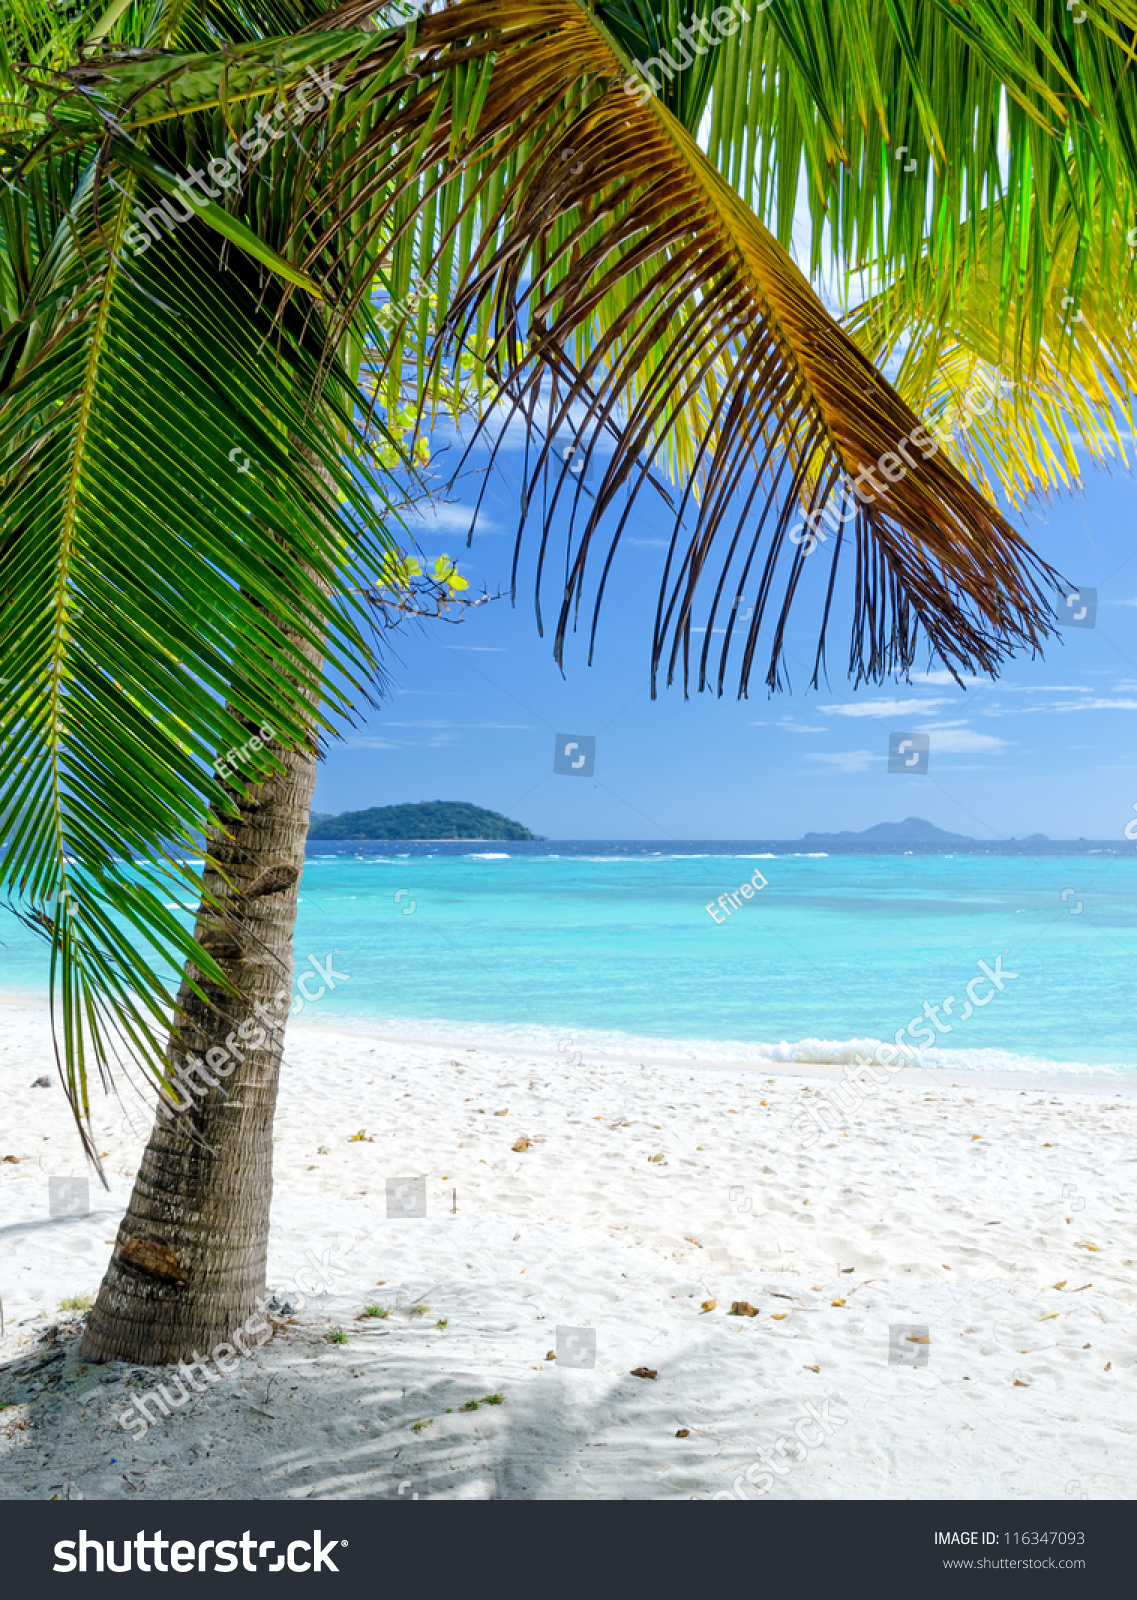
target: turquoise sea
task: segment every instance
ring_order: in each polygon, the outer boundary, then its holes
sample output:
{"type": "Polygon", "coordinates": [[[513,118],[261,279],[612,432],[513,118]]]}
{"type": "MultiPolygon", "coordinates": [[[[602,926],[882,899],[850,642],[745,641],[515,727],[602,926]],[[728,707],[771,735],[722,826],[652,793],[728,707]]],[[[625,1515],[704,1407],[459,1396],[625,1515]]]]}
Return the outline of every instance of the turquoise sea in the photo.
{"type": "MultiPolygon", "coordinates": [[[[334,952],[335,988],[297,1008],[304,1020],[475,1044],[498,1040],[544,1047],[707,1059],[850,1059],[856,1040],[887,1040],[932,1006],[942,1027],[935,1049],[919,1048],[924,1065],[1002,1070],[1031,1067],[1136,1073],[1137,852],[1085,844],[1044,853],[807,853],[783,844],[649,844],[548,841],[537,843],[312,844],[303,882],[297,942],[297,975],[334,952]],[[996,966],[1008,976],[1000,992],[980,976],[979,961],[996,966]],[[757,871],[767,882],[748,900],[737,892],[757,871]],[[968,982],[974,997],[992,996],[963,1020],[968,982]],[[737,899],[728,918],[717,902],[733,891],[737,899]]],[[[9,916],[5,930],[7,988],[29,993],[45,981],[42,948],[9,916]]]]}
{"type": "MultiPolygon", "coordinates": [[[[310,1015],[381,1019],[387,1029],[461,1038],[460,1024],[476,1024],[476,1035],[614,1050],[718,1056],[775,1054],[840,1060],[853,1039],[889,1039],[929,1005],[958,996],[930,1059],[952,1067],[1008,1068],[1037,1062],[1137,1072],[1137,852],[1069,855],[789,853],[785,845],[610,845],[558,841],[540,844],[312,845],[304,880],[298,956],[340,948],[337,966],[351,977],[307,1010],[310,1015]],[[1019,975],[962,1022],[966,985],[1005,951],[1001,970],[1019,975]],[[747,901],[737,891],[757,871],[767,883],[747,901]],[[737,901],[728,918],[717,899],[733,891],[737,901]],[[665,1051],[664,1042],[686,1041],[686,1051],[665,1051]]],[[[980,998],[994,988],[982,980],[973,992],[980,998]]]]}

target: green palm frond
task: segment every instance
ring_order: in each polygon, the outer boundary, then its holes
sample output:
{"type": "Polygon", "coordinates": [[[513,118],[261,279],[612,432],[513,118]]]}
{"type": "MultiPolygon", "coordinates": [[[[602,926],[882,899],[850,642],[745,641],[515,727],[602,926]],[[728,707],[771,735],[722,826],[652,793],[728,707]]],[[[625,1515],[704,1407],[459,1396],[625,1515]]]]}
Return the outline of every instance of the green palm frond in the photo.
{"type": "MultiPolygon", "coordinates": [[[[200,220],[165,231],[142,253],[124,246],[127,230],[147,207],[159,218],[161,190],[136,179],[137,160],[105,172],[97,215],[95,170],[80,171],[63,213],[59,165],[46,162],[25,169],[22,188],[0,201],[0,238],[11,273],[0,326],[0,646],[7,684],[0,705],[3,883],[31,923],[51,933],[59,1051],[77,1113],[86,1118],[90,1072],[108,1077],[122,1047],[160,1082],[177,972],[186,961],[217,982],[218,968],[186,931],[175,904],[198,892],[201,875],[191,860],[212,817],[224,818],[247,788],[277,768],[270,751],[249,750],[249,730],[264,729],[279,749],[311,739],[309,704],[323,703],[318,726],[347,715],[374,670],[373,648],[351,575],[376,571],[393,549],[382,524],[383,482],[344,462],[344,439],[361,440],[352,385],[323,355],[324,337],[309,305],[282,303],[279,283],[200,220]],[[225,785],[213,768],[218,755],[244,746],[239,783],[225,785]],[[321,672],[304,643],[328,658],[321,672]]],[[[276,256],[256,240],[262,262],[276,256]]]]}
{"type": "MultiPolygon", "coordinates": [[[[947,448],[959,465],[992,496],[998,488],[1018,507],[1031,497],[1079,484],[1086,459],[1100,465],[1126,457],[1126,440],[1133,436],[1133,376],[1137,371],[1137,329],[1134,318],[1137,236],[1110,206],[1091,210],[1090,229],[1096,233],[1100,272],[1089,279],[1077,277],[1084,225],[1076,208],[1069,203],[1058,213],[1041,300],[1045,309],[1034,341],[1013,337],[1019,325],[1013,303],[1010,317],[1000,318],[1002,286],[983,271],[972,272],[964,289],[945,283],[928,260],[858,308],[846,324],[871,361],[895,369],[894,382],[912,405],[957,435],[947,448]]],[[[1003,213],[989,210],[980,220],[981,229],[995,234],[993,255],[1002,249],[1003,213]]],[[[1026,283],[1022,297],[1029,302],[1035,285],[1026,283]]]]}
{"type": "MultiPolygon", "coordinates": [[[[809,261],[814,272],[830,264],[855,275],[869,269],[874,290],[929,258],[934,272],[963,294],[970,270],[982,267],[1000,290],[999,319],[1014,309],[1028,340],[1037,335],[1056,219],[1070,203],[1086,217],[1093,186],[1102,181],[1109,198],[1100,219],[1108,226],[1110,208],[1131,226],[1137,189],[1137,87],[1133,58],[1137,29],[1136,0],[1110,0],[1086,6],[1038,0],[847,0],[820,6],[813,0],[771,0],[740,36],[724,42],[713,54],[713,84],[694,114],[710,116],[710,156],[785,243],[791,240],[804,198],[810,210],[809,261]],[[1009,225],[997,240],[981,226],[986,211],[998,207],[1009,225]]],[[[1096,273],[1100,267],[1093,230],[1085,231],[1077,270],[1096,273]]]]}

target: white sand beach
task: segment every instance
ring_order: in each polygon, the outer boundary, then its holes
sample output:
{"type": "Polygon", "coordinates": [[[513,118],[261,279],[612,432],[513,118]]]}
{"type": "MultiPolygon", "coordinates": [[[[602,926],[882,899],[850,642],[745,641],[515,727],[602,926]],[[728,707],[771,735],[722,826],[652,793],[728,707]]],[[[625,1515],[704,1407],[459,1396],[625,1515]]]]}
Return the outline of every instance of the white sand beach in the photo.
{"type": "Polygon", "coordinates": [[[276,1295],[273,1338],[138,1438],[120,1422],[169,1372],[76,1362],[76,1317],[58,1304],[97,1289],[141,1150],[115,1099],[95,1103],[111,1192],[92,1184],[89,1216],[49,1218],[48,1176],[85,1173],[51,1055],[45,1010],[1,1007],[0,1287],[5,1323],[0,1366],[0,1498],[709,1498],[727,1491],[786,1498],[1128,1498],[1136,1488],[1137,1111],[1132,1080],[993,1081],[916,1069],[897,1076],[834,1130],[803,1144],[802,1108],[832,1087],[822,1066],[681,1066],[402,1042],[296,1026],[290,1031],[278,1119],[269,1287],[276,1295]],[[387,1218],[386,1179],[425,1174],[426,1217],[387,1218]],[[595,1366],[566,1366],[563,1351],[586,1347],[595,1332],[595,1366]]]}

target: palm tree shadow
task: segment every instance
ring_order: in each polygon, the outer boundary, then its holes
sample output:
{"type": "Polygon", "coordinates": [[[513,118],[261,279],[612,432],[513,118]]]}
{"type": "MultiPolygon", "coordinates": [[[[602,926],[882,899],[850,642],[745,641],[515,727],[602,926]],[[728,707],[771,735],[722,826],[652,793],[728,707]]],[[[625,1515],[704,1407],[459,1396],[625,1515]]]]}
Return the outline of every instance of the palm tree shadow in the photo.
{"type": "Polygon", "coordinates": [[[387,1363],[380,1382],[328,1372],[320,1379],[319,1427],[289,1449],[272,1453],[264,1460],[262,1494],[269,1498],[463,1499],[640,1498],[707,1492],[710,1480],[705,1437],[678,1442],[676,1415],[669,1393],[673,1384],[690,1390],[690,1373],[684,1352],[668,1354],[665,1391],[649,1380],[584,1371],[553,1371],[495,1405],[482,1399],[473,1376],[466,1377],[459,1366],[423,1385],[421,1363],[409,1351],[387,1363]]]}
{"type": "Polygon", "coordinates": [[[550,1369],[515,1387],[503,1376],[499,1401],[486,1397],[486,1360],[452,1355],[432,1339],[377,1330],[353,1334],[348,1345],[329,1345],[322,1326],[295,1326],[249,1355],[230,1375],[164,1414],[151,1397],[162,1392],[175,1401],[181,1389],[174,1368],[88,1367],[78,1361],[78,1321],[62,1330],[62,1342],[48,1334],[38,1348],[0,1364],[0,1464],[0,1498],[227,1500],[648,1498],[709,1493],[721,1485],[709,1462],[705,1429],[677,1442],[674,1393],[693,1393],[695,1350],[669,1352],[658,1383],[607,1372],[550,1369]],[[139,1438],[128,1428],[141,1400],[154,1421],[139,1438]]]}

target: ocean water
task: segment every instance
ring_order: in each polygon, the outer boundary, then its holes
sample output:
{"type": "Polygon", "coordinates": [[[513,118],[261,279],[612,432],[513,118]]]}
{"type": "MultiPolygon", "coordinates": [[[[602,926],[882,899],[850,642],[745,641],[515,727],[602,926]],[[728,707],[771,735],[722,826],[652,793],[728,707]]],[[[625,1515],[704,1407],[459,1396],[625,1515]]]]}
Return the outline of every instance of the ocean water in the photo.
{"type": "MultiPolygon", "coordinates": [[[[534,844],[312,844],[303,879],[296,946],[298,976],[332,955],[334,989],[311,976],[296,1020],[473,1044],[501,1041],[547,1049],[697,1060],[849,1060],[865,1040],[889,1040],[917,1018],[926,1026],[916,1045],[922,1064],[951,1069],[1137,1072],[1134,978],[1137,967],[1137,853],[1117,849],[1065,854],[801,852],[783,845],[548,843],[534,844]],[[766,885],[727,911],[717,903],[758,871],[766,885]],[[1001,991],[981,975],[980,962],[1005,975],[1001,991]]],[[[42,948],[8,916],[3,984],[26,993],[44,984],[42,948]]]]}
{"type": "Polygon", "coordinates": [[[917,1048],[924,1064],[952,1068],[1136,1071],[1137,857],[1133,852],[1070,855],[789,853],[785,846],[547,844],[311,846],[304,882],[297,957],[338,949],[337,966],[351,977],[304,1012],[313,1021],[334,1016],[381,1022],[385,1030],[452,1039],[524,1041],[547,1048],[714,1059],[846,1060],[864,1039],[889,1040],[916,1017],[925,1023],[917,1048]],[[757,869],[766,884],[747,901],[736,893],[757,869]],[[980,975],[979,961],[1006,974],[1001,991],[980,975]],[[923,1009],[957,999],[932,1027],[923,1009]],[[728,916],[717,900],[733,890],[738,900],[728,916]]]}

